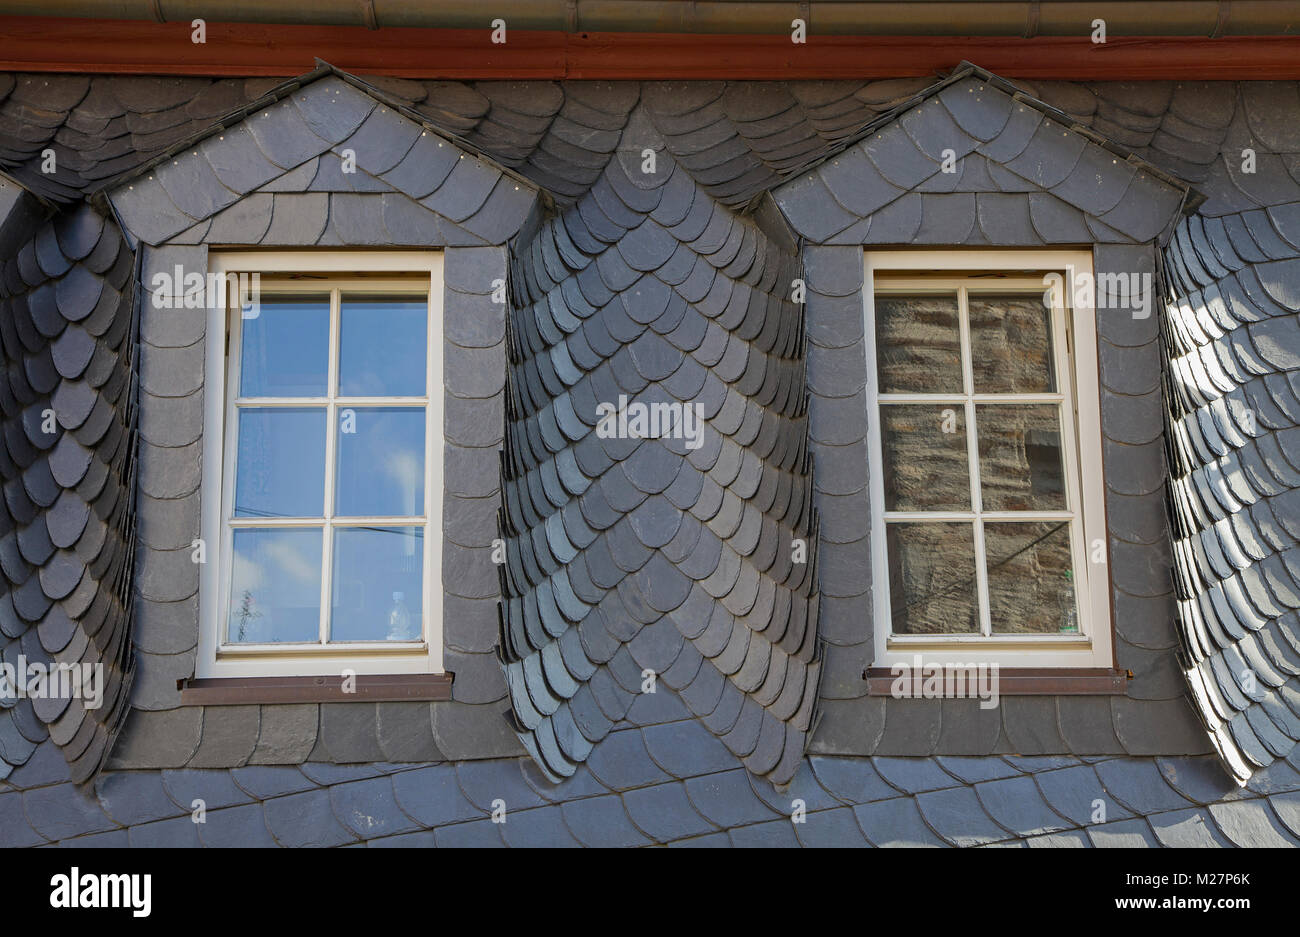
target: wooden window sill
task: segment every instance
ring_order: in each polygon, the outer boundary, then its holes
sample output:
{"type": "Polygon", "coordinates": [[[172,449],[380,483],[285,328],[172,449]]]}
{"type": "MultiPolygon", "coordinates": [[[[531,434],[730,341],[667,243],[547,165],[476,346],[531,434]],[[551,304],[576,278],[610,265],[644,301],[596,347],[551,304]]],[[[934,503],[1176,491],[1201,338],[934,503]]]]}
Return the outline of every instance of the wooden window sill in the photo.
{"type": "MultiPolygon", "coordinates": [[[[1106,668],[1000,668],[997,675],[998,696],[1041,695],[1125,695],[1130,674],[1126,671],[1106,668]]],[[[889,667],[872,667],[862,674],[867,683],[869,696],[894,696],[892,688],[898,678],[889,667]]],[[[977,698],[968,692],[967,698],[977,698]]],[[[909,694],[898,698],[913,698],[909,694]]]]}
{"type": "Polygon", "coordinates": [[[342,676],[242,677],[191,679],[178,681],[182,705],[233,705],[295,703],[429,701],[450,700],[453,674],[433,674],[355,675],[354,692],[342,692],[342,676]]]}

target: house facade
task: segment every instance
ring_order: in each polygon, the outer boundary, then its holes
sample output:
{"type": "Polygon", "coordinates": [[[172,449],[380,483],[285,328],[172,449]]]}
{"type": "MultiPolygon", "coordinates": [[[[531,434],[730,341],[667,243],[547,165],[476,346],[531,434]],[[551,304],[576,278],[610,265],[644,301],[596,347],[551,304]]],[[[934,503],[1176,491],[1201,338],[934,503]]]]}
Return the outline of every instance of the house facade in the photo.
{"type": "Polygon", "coordinates": [[[1300,84],[1294,75],[1192,78],[1195,63],[1122,80],[988,70],[971,42],[940,70],[869,77],[446,78],[319,64],[294,75],[18,69],[0,76],[0,420],[0,638],[8,682],[0,710],[0,839],[5,845],[422,846],[846,845],[1251,846],[1300,844],[1300,273],[1300,84]]]}

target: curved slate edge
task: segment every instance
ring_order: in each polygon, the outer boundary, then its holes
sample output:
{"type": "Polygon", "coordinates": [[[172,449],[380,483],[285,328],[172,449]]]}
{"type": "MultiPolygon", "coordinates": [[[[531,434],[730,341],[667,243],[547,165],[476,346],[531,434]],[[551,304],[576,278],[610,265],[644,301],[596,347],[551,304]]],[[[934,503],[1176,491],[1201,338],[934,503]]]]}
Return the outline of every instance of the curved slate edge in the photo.
{"type": "MultiPolygon", "coordinates": [[[[136,672],[129,630],[133,614],[138,420],[136,401],[136,262],[117,227],[85,204],[67,210],[36,230],[34,238],[5,260],[0,289],[2,328],[0,355],[7,390],[0,411],[6,448],[0,475],[6,494],[0,513],[6,541],[4,570],[5,622],[0,653],[11,664],[21,655],[34,662],[74,666],[55,697],[24,702],[5,715],[26,715],[48,726],[50,740],[62,752],[72,781],[83,783],[100,771],[126,714],[136,672]]],[[[13,767],[25,763],[32,751],[13,738],[1,747],[0,760],[13,767]]]]}

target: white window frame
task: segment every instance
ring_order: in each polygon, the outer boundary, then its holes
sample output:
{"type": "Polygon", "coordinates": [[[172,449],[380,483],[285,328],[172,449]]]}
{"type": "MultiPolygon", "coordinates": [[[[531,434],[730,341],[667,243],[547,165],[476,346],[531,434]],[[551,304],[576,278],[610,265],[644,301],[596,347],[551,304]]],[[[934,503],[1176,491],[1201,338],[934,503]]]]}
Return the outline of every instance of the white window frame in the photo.
{"type": "MultiPolygon", "coordinates": [[[[443,369],[443,256],[442,252],[248,251],[210,253],[208,266],[217,286],[216,301],[207,310],[205,361],[205,401],[201,501],[203,542],[209,549],[200,573],[200,628],[196,678],[340,675],[345,669],[360,674],[442,673],[442,547],[444,412],[443,369]],[[233,518],[235,423],[241,318],[235,298],[226,296],[227,275],[260,274],[264,289],[282,291],[283,283],[267,284],[294,274],[321,276],[289,288],[301,292],[413,290],[428,293],[428,323],[426,335],[426,398],[380,398],[340,397],[335,394],[339,329],[339,303],[331,300],[329,383],[326,398],[257,398],[258,403],[326,406],[326,472],[333,474],[335,425],[331,417],[340,408],[366,402],[423,405],[426,412],[424,537],[422,640],[410,642],[352,642],[333,644],[230,645],[224,642],[234,529],[244,524],[233,518]],[[427,286],[411,275],[428,275],[427,286]]],[[[328,606],[331,540],[328,522],[326,526],[322,618],[328,606]]],[[[384,518],[348,518],[348,523],[382,524],[384,518]]]]}
{"type": "MultiPolygon", "coordinates": [[[[1053,309],[1053,345],[1058,378],[1058,394],[1012,395],[1030,404],[1029,396],[1063,401],[1075,418],[1062,426],[1068,512],[981,513],[983,517],[1027,520],[1073,517],[1071,550],[1079,623],[1079,634],[997,635],[893,635],[885,519],[893,515],[886,513],[876,348],[875,307],[878,273],[890,274],[880,283],[883,292],[920,286],[922,274],[952,273],[941,281],[946,292],[955,280],[971,281],[965,274],[985,272],[1002,275],[1006,280],[980,279],[980,286],[1043,287],[1043,275],[1056,271],[1064,276],[1068,295],[1073,276],[1093,273],[1092,254],[1086,251],[869,251],[865,253],[863,293],[868,406],[874,631],[874,667],[913,664],[919,654],[923,664],[992,665],[1020,668],[1110,668],[1114,665],[1108,563],[1091,562],[1098,541],[1108,559],[1095,308],[1066,295],[1066,309],[1053,309]]],[[[988,601],[980,523],[975,524],[979,619],[983,632],[988,601]]],[[[964,401],[968,465],[974,465],[972,489],[978,485],[978,427],[970,417],[974,404],[964,401]]],[[[898,512],[907,516],[936,520],[970,520],[978,502],[974,489],[971,512],[898,512]]],[[[889,394],[885,400],[936,403],[967,397],[964,393],[951,395],[889,394]]],[[[968,368],[970,339],[967,314],[960,315],[964,371],[968,368]]],[[[933,277],[925,282],[929,288],[940,288],[933,277]]]]}

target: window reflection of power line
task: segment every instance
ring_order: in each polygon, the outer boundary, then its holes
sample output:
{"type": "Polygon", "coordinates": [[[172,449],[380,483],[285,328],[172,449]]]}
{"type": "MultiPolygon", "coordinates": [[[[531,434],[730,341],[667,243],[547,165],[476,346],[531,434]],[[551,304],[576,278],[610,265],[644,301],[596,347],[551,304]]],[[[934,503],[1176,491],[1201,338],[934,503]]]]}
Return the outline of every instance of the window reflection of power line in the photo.
{"type": "MultiPolygon", "coordinates": [[[[970,584],[977,577],[971,576],[959,581],[944,589],[930,592],[893,613],[890,618],[895,621],[911,609],[934,601],[970,584]]],[[[998,569],[1068,525],[1070,521],[1064,521],[1000,561],[988,567],[988,572],[998,569]]]]}

